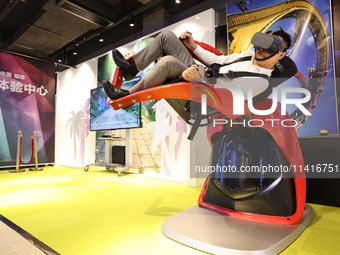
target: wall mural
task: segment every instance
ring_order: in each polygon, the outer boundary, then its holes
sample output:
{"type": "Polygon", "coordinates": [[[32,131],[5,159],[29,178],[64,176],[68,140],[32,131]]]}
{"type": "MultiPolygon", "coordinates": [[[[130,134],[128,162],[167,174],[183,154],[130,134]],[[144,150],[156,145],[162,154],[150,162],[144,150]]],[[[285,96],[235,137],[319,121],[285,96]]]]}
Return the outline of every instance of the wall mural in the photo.
{"type": "Polygon", "coordinates": [[[336,108],[336,100],[334,76],[333,55],[330,2],[322,0],[296,0],[286,1],[276,0],[270,1],[270,5],[265,1],[258,1],[246,1],[231,5],[227,5],[228,35],[230,40],[229,49],[230,53],[251,50],[250,39],[255,32],[265,32],[280,26],[292,36],[292,47],[288,52],[288,56],[293,59],[298,68],[298,75],[281,85],[287,87],[300,87],[307,88],[311,93],[311,100],[304,105],[312,115],[306,116],[298,109],[293,106],[286,109],[292,118],[296,120],[298,124],[296,128],[298,136],[309,136],[320,135],[320,130],[327,130],[328,134],[338,134],[338,128],[336,108]]]}
{"type": "Polygon", "coordinates": [[[17,145],[18,137],[17,131],[21,130],[23,135],[21,155],[22,160],[25,164],[30,161],[32,153],[31,138],[33,131],[37,131],[37,150],[39,163],[54,163],[54,150],[55,142],[54,138],[55,126],[55,88],[54,65],[26,59],[4,53],[0,53],[0,138],[1,142],[0,151],[0,167],[9,166],[14,166],[16,163],[17,145]]]}
{"type": "MultiPolygon", "coordinates": [[[[334,40],[335,46],[334,44],[335,52],[335,66],[340,66],[340,2],[336,1],[333,1],[332,6],[333,4],[333,8],[334,34],[334,40]]],[[[339,89],[340,84],[339,82],[340,74],[340,68],[336,68],[338,69],[335,69],[336,73],[336,81],[339,89]]],[[[337,89],[338,107],[338,114],[340,111],[340,106],[339,102],[340,96],[340,91],[338,90],[337,89]]],[[[340,123],[339,120],[338,118],[338,123],[340,123]]]]}
{"type": "Polygon", "coordinates": [[[73,140],[74,150],[74,161],[83,165],[85,162],[85,141],[89,134],[90,130],[89,126],[90,120],[89,116],[90,108],[90,99],[88,99],[82,107],[82,109],[76,113],[73,111],[70,112],[70,117],[67,121],[65,129],[69,135],[69,137],[73,140]]]}

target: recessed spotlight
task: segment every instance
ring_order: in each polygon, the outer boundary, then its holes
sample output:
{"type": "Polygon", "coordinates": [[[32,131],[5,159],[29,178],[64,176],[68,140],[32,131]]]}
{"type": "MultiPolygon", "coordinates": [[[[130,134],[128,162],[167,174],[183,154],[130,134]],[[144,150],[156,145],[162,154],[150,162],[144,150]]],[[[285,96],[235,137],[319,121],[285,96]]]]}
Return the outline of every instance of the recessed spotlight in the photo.
{"type": "Polygon", "coordinates": [[[180,0],[176,0],[175,3],[178,4],[180,3],[180,0]]]}
{"type": "Polygon", "coordinates": [[[103,42],[104,40],[105,39],[101,38],[100,37],[99,42],[103,42]]]}
{"type": "Polygon", "coordinates": [[[73,55],[77,55],[77,52],[75,51],[73,51],[73,55]]]}
{"type": "Polygon", "coordinates": [[[199,20],[201,18],[198,16],[196,16],[196,19],[199,20]]]}
{"type": "Polygon", "coordinates": [[[126,19],[128,19],[129,25],[130,27],[134,27],[135,25],[133,19],[133,18],[134,17],[130,16],[126,19]]]}

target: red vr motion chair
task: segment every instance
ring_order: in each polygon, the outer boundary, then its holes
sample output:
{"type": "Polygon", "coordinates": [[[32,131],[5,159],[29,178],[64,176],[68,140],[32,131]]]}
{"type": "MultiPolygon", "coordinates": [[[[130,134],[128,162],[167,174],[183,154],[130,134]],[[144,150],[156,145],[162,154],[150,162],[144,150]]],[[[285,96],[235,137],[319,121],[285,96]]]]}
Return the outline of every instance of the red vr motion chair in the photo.
{"type": "MultiPolygon", "coordinates": [[[[273,114],[265,116],[251,114],[246,103],[244,105],[245,112],[243,116],[233,114],[233,100],[231,92],[223,88],[215,88],[213,84],[188,82],[176,82],[155,87],[134,93],[122,98],[108,102],[116,110],[134,103],[164,98],[188,124],[195,120],[189,138],[192,139],[202,120],[208,119],[207,135],[212,148],[212,155],[210,165],[233,166],[237,167],[246,166],[256,166],[262,170],[255,174],[244,173],[216,172],[209,174],[203,186],[198,203],[201,207],[231,216],[252,220],[285,224],[297,224],[301,222],[305,206],[306,186],[303,158],[295,130],[290,117],[287,113],[281,114],[279,106],[273,114]],[[225,125],[211,125],[213,119],[223,119],[241,121],[250,119],[262,120],[263,125],[259,127],[245,127],[238,125],[232,127],[225,125]],[[200,104],[203,91],[208,91],[213,96],[207,97],[208,114],[203,116],[192,110],[194,104],[200,104]],[[290,168],[289,172],[285,173],[281,171],[271,174],[266,173],[261,166],[276,166],[290,168]],[[285,126],[279,125],[283,120],[286,124],[285,126]],[[275,123],[266,119],[276,119],[275,123]]],[[[260,110],[270,109],[273,100],[267,98],[271,93],[273,88],[296,74],[298,69],[292,60],[286,56],[277,63],[271,77],[268,89],[261,94],[255,101],[254,108],[260,110]]],[[[122,75],[117,67],[112,83],[120,88],[122,80],[122,75]]],[[[202,47],[218,55],[222,55],[218,50],[204,43],[195,41],[202,47]]],[[[191,52],[194,58],[202,62],[191,52]]]]}

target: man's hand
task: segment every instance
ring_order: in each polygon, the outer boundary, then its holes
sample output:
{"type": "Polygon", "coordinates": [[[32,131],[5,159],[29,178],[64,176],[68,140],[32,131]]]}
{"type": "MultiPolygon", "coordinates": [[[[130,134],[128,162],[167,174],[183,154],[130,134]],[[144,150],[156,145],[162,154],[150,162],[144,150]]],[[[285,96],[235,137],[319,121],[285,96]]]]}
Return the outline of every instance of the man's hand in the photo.
{"type": "Polygon", "coordinates": [[[182,77],[182,78],[187,81],[189,81],[193,79],[197,79],[201,78],[198,70],[198,66],[196,65],[194,65],[184,71],[183,70],[182,77]]]}
{"type": "Polygon", "coordinates": [[[187,30],[183,32],[179,37],[180,40],[182,40],[182,43],[188,48],[193,51],[196,49],[197,45],[194,41],[193,38],[192,34],[187,30]]]}

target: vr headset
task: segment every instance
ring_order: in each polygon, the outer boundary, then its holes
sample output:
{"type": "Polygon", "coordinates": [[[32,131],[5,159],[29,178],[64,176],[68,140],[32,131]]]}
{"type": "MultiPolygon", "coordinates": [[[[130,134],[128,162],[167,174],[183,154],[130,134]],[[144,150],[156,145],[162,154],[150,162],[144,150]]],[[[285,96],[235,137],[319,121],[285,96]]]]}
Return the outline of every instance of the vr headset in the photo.
{"type": "Polygon", "coordinates": [[[271,33],[267,34],[259,32],[255,33],[252,39],[251,38],[251,42],[255,47],[256,48],[261,48],[267,51],[267,52],[276,53],[279,51],[285,52],[287,49],[283,46],[281,41],[279,37],[275,35],[271,34],[277,29],[275,28],[271,33]]]}

